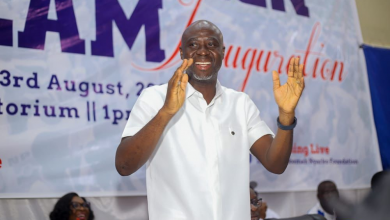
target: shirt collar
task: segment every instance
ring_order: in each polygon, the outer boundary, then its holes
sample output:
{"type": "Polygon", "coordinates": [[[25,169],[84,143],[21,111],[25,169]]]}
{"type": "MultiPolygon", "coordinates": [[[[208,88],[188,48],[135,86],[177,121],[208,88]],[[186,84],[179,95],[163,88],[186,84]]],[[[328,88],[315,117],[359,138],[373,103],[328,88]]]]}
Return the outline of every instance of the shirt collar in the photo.
{"type": "Polygon", "coordinates": [[[186,97],[187,99],[193,95],[196,91],[190,83],[187,83],[186,92],[186,97]]]}
{"type": "MultiPolygon", "coordinates": [[[[195,92],[197,92],[196,88],[195,90],[194,87],[189,83],[187,84],[186,93],[186,97],[187,99],[192,96],[195,92]]],[[[216,93],[214,99],[218,98],[221,94],[222,96],[223,91],[222,87],[219,81],[220,80],[217,80],[216,87],[216,93]]]]}
{"type": "Polygon", "coordinates": [[[324,216],[327,219],[335,219],[336,215],[333,215],[328,213],[324,210],[319,202],[317,204],[317,214],[324,216]]]}

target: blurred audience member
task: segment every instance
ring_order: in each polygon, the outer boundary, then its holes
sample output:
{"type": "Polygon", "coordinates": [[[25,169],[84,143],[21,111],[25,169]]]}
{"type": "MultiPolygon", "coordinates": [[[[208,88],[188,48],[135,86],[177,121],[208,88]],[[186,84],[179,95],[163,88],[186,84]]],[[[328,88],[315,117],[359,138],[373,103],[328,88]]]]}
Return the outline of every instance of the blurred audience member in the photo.
{"type": "Polygon", "coordinates": [[[368,196],[359,204],[355,205],[351,205],[339,199],[335,198],[331,198],[330,204],[337,214],[339,220],[390,220],[390,210],[389,206],[390,202],[390,171],[386,171],[381,174],[379,179],[374,180],[374,184],[372,184],[372,189],[368,196]]]}
{"type": "Polygon", "coordinates": [[[267,203],[258,198],[258,193],[251,187],[250,187],[251,215],[251,220],[268,219],[275,219],[280,217],[274,212],[274,211],[269,208],[268,207],[267,203]]]}
{"type": "Polygon", "coordinates": [[[379,186],[378,185],[378,184],[381,180],[381,179],[385,178],[383,177],[387,175],[385,174],[389,174],[390,171],[381,171],[376,173],[375,173],[372,178],[371,181],[371,189],[373,189],[379,186]]]}
{"type": "Polygon", "coordinates": [[[265,216],[265,212],[261,210],[262,204],[262,200],[257,198],[257,194],[255,192],[251,187],[250,189],[250,197],[251,215],[251,220],[259,220],[261,216],[262,217],[264,218],[265,216]],[[262,212],[264,213],[261,213],[262,212]]]}
{"type": "Polygon", "coordinates": [[[329,180],[321,182],[318,186],[317,193],[317,197],[319,201],[314,207],[309,210],[308,214],[318,214],[323,216],[328,220],[334,220],[336,219],[336,215],[335,215],[333,210],[328,199],[332,197],[339,198],[339,193],[337,187],[335,183],[329,180]]]}
{"type": "Polygon", "coordinates": [[[91,211],[90,203],[83,197],[79,197],[78,194],[72,192],[65,195],[59,199],[55,205],[53,210],[50,214],[50,220],[94,220],[94,215],[92,209],[91,211]]]}

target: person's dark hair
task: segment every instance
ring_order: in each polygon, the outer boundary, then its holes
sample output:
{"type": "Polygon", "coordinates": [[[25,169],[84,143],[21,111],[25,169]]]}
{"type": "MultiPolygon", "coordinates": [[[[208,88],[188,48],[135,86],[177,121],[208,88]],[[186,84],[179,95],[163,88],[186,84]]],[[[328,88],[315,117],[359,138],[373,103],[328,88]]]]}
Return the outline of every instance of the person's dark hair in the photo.
{"type": "Polygon", "coordinates": [[[325,185],[331,184],[335,186],[337,188],[336,184],[332,181],[330,180],[327,180],[323,181],[318,185],[317,192],[320,193],[325,185]]]}
{"type": "Polygon", "coordinates": [[[251,181],[250,184],[250,188],[252,188],[254,190],[257,186],[258,185],[257,182],[253,181],[251,181]]]}
{"type": "Polygon", "coordinates": [[[376,173],[375,173],[372,178],[371,181],[371,189],[373,189],[377,187],[379,182],[382,180],[380,179],[383,179],[386,174],[386,173],[390,173],[389,171],[381,171],[376,173]]]}
{"type": "MultiPolygon", "coordinates": [[[[76,193],[72,192],[70,193],[69,193],[60,198],[55,205],[53,210],[50,214],[50,220],[69,220],[70,212],[71,212],[70,205],[71,202],[73,197],[78,196],[78,197],[80,196],[76,193]]],[[[94,220],[94,215],[92,210],[90,207],[89,212],[89,216],[88,220],[94,220]]],[[[87,202],[87,201],[84,197],[80,197],[85,201],[83,202],[87,202]]]]}

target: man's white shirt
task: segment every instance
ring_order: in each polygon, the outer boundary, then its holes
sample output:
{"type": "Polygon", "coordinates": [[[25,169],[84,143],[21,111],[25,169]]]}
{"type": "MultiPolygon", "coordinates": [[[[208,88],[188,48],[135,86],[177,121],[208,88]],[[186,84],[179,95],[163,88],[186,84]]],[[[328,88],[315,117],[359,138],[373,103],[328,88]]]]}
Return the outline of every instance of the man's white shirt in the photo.
{"type": "Polygon", "coordinates": [[[329,214],[323,210],[323,209],[320,203],[318,202],[316,205],[309,210],[308,214],[318,214],[323,216],[328,220],[336,220],[336,215],[333,215],[329,214]]]}
{"type": "MultiPolygon", "coordinates": [[[[250,219],[249,187],[249,150],[253,143],[261,137],[268,134],[274,135],[265,122],[261,120],[259,110],[247,94],[221,86],[218,81],[216,88],[216,94],[214,98],[208,105],[201,93],[196,91],[188,82],[186,92],[186,100],[181,108],[168,123],[152,155],[146,165],[147,191],[149,215],[150,220],[180,220],[184,219],[203,220],[227,220],[250,219]]],[[[136,102],[133,108],[123,133],[121,137],[133,136],[149,122],[158,112],[164,104],[167,91],[167,84],[151,87],[144,90],[136,102]]]]}

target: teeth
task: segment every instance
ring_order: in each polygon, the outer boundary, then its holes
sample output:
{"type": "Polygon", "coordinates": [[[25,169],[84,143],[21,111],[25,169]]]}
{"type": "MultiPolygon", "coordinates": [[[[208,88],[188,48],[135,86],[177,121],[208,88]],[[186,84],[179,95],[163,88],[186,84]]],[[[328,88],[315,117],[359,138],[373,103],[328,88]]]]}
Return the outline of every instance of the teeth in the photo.
{"type": "Polygon", "coordinates": [[[196,65],[206,65],[211,64],[211,62],[195,62],[196,65]]]}

